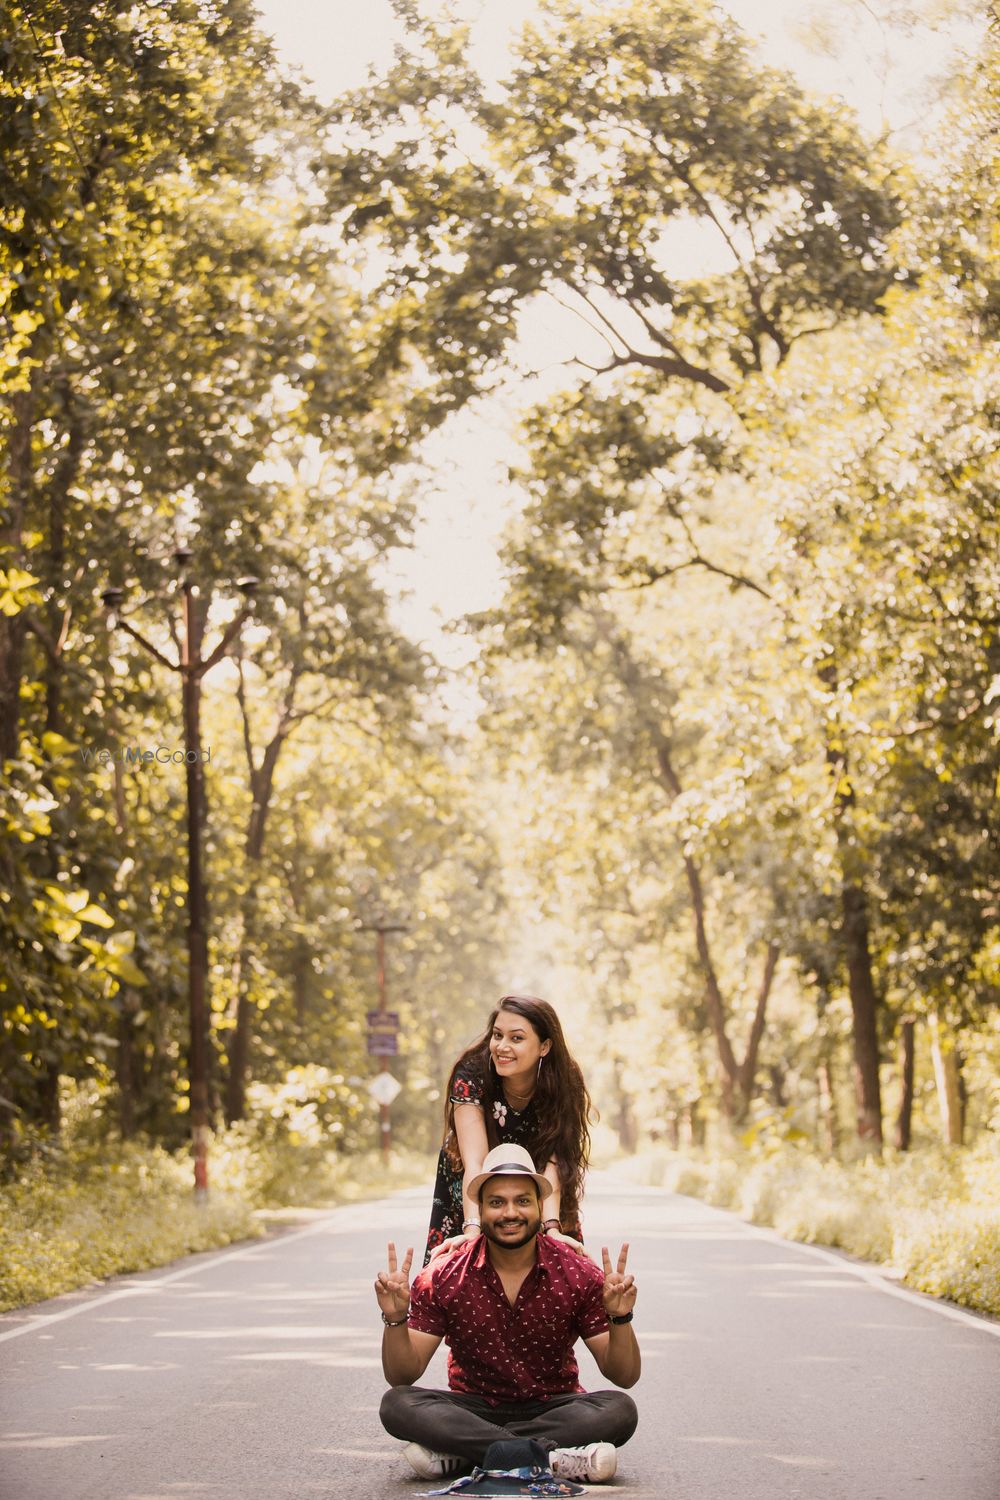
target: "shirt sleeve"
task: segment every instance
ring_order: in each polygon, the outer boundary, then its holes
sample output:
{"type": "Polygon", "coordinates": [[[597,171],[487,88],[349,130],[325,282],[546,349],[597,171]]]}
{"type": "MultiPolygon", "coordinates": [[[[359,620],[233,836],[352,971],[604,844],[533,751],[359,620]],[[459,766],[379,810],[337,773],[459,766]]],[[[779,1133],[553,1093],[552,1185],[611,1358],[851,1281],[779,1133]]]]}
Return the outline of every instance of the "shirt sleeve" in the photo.
{"type": "Polygon", "coordinates": [[[410,1303],[408,1317],[408,1326],[415,1331],[443,1337],[446,1332],[446,1322],[442,1310],[436,1304],[433,1294],[432,1272],[425,1268],[413,1280],[410,1290],[410,1303]]]}
{"type": "Polygon", "coordinates": [[[594,1265],[594,1275],[588,1277],[577,1307],[576,1321],[580,1337],[585,1340],[607,1331],[609,1327],[608,1317],[603,1302],[603,1276],[594,1265]]]}
{"type": "Polygon", "coordinates": [[[456,1073],[451,1085],[449,1097],[451,1103],[456,1104],[472,1103],[482,1106],[485,1092],[483,1080],[480,1075],[471,1069],[463,1068],[456,1073]]]}

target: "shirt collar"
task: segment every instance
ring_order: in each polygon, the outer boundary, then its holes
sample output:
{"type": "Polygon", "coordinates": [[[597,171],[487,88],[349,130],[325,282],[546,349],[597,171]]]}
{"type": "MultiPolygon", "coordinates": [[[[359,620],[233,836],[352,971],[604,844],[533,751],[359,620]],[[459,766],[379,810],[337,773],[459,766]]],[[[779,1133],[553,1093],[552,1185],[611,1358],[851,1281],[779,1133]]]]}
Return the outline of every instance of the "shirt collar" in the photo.
{"type": "MultiPolygon", "coordinates": [[[[495,1271],[495,1268],[487,1253],[488,1241],[484,1233],[480,1235],[475,1243],[475,1248],[470,1259],[470,1265],[481,1270],[488,1266],[495,1271]]],[[[545,1245],[545,1236],[540,1233],[536,1238],[536,1257],[534,1269],[547,1276],[549,1273],[547,1261],[551,1259],[554,1253],[551,1247],[545,1245]]]]}

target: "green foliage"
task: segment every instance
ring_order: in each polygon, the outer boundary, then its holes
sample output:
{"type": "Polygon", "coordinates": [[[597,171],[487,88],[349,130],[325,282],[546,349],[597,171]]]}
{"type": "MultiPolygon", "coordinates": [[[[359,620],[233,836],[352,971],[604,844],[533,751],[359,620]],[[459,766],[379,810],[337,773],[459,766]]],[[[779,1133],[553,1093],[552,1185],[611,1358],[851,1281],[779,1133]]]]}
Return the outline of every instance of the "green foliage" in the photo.
{"type": "Polygon", "coordinates": [[[879,151],[861,138],[846,110],[810,102],[791,78],[762,66],[735,25],[700,0],[651,4],[622,0],[610,6],[551,3],[524,32],[512,76],[489,98],[466,58],[463,29],[410,20],[408,43],[385,78],[340,102],[331,116],[342,140],[319,165],[329,211],[363,244],[375,244],[387,265],[369,332],[381,371],[422,361],[413,419],[431,426],[473,394],[515,337],[518,308],[542,288],[598,299],[598,317],[610,306],[614,324],[628,307],[646,330],[646,340],[611,334],[606,369],[635,365],[720,391],[785,348],[806,322],[869,308],[892,276],[883,251],[898,210],[879,151]],[[672,275],[661,248],[672,227],[696,220],[716,235],[728,274],[682,279],[672,275]]]}
{"type": "MultiPolygon", "coordinates": [[[[0,1067],[0,1154],[13,1172],[59,1124],[61,1078],[90,1087],[101,1124],[178,1148],[188,1127],[186,788],[180,767],[100,761],[100,747],[179,742],[180,593],[169,562],[178,541],[193,544],[194,617],[211,652],[238,611],[237,579],[258,576],[255,612],[204,684],[212,1115],[239,1121],[222,1153],[251,1201],[280,1195],[292,1157],[335,1184],[330,1142],[353,1154],[370,1139],[364,1015],[378,995],[367,902],[408,924],[389,940],[388,1001],[403,1019],[394,1122],[419,1149],[437,1144],[441,1081],[524,945],[595,1029],[593,1086],[623,1146],[664,1127],[674,1139],[769,1110],[785,1131],[833,1140],[850,1108],[847,1050],[871,1022],[870,1087],[895,1086],[887,1059],[901,1021],[917,1018],[916,1135],[932,1133],[930,1025],[971,1131],[997,1128],[998,573],[996,56],[985,49],[953,83],[954,109],[930,172],[867,140],[848,110],[765,66],[736,26],[703,0],[546,5],[522,37],[511,77],[488,91],[471,68],[467,32],[399,0],[407,37],[386,77],[324,111],[283,74],[247,0],[123,4],[46,0],[9,6],[2,21],[0,267],[0,1067]],[[421,515],[420,440],[504,376],[524,322],[548,294],[575,311],[606,350],[581,360],[524,415],[512,481],[525,501],[507,536],[508,597],[481,627],[484,734],[466,744],[440,728],[434,665],[396,629],[379,569],[421,515]],[[694,225],[710,262],[692,274],[675,252],[694,225]],[[108,630],[98,599],[118,584],[127,632],[108,630]]],[[[830,1187],[830,1236],[853,1200],[830,1187]]],[[[755,1191],[770,1213],[777,1184],[763,1169],[755,1191]]]]}
{"type": "Polygon", "coordinates": [[[195,1204],[190,1184],[190,1161],[158,1149],[129,1144],[69,1154],[55,1163],[33,1165],[0,1190],[0,1310],[42,1300],[107,1277],[158,1265],[193,1252],[212,1248],[259,1233],[262,1227],[253,1217],[252,1202],[224,1190],[213,1194],[207,1206],[195,1204]]]}
{"type": "MultiPolygon", "coordinates": [[[[464,1014],[474,961],[482,984],[494,901],[482,886],[461,904],[480,935],[451,979],[443,976],[448,878],[461,885],[465,858],[485,872],[492,858],[470,815],[447,808],[466,799],[447,768],[445,739],[430,728],[432,676],[427,658],[394,627],[376,572],[388,550],[405,544],[414,513],[413,484],[387,470],[408,453],[401,384],[370,370],[360,270],[333,235],[315,231],[310,163],[319,110],[281,70],[246,0],[94,5],[48,0],[4,11],[1,145],[4,181],[0,222],[0,755],[5,765],[0,818],[0,1156],[8,1167],[31,1157],[38,1127],[58,1134],[61,1080],[95,1081],[102,1118],[176,1148],[188,1127],[186,792],[182,767],[123,759],[123,751],[180,744],[181,599],[173,551],[190,543],[193,626],[211,653],[237,612],[236,580],[257,576],[256,609],[228,663],[204,680],[207,809],[203,837],[211,925],[212,1113],[241,1115],[241,1073],[281,1086],[304,1065],[367,1077],[362,1018],[375,999],[370,942],[356,933],[357,867],[371,867],[419,910],[424,881],[438,899],[416,945],[420,972],[451,1019],[464,1014]],[[121,630],[109,631],[99,600],[108,584],[122,588],[121,630]]],[[[413,1128],[430,1136],[432,1112],[413,1108],[413,1128]]]]}
{"type": "Polygon", "coordinates": [[[254,1123],[246,1122],[214,1137],[210,1149],[211,1190],[206,1202],[196,1203],[192,1190],[191,1161],[187,1148],[172,1152],[148,1143],[115,1141],[101,1128],[91,1090],[75,1093],[68,1101],[63,1139],[58,1147],[36,1140],[33,1158],[0,1191],[0,1311],[43,1300],[109,1277],[161,1265],[179,1257],[261,1235],[294,1207],[324,1208],[383,1195],[406,1183],[430,1180],[430,1158],[395,1149],[389,1165],[374,1150],[345,1152],[343,1135],[320,1128],[321,1114],[310,1110],[308,1095],[322,1095],[325,1079],[296,1079],[284,1090],[270,1091],[254,1123]]]}
{"type": "MultiPolygon", "coordinates": [[[[479,622],[490,654],[488,731],[501,757],[512,734],[527,738],[552,781],[556,819],[540,814],[527,834],[574,898],[616,954],[615,984],[643,1004],[647,943],[660,943],[665,974],[652,989],[670,1037],[679,1018],[700,1037],[711,1027],[731,1102],[735,1084],[783,1109],[788,1075],[805,1099],[843,1044],[842,1001],[850,999],[861,1129],[880,1129],[880,1068],[900,1017],[940,1015],[950,1027],[975,1033],[997,1009],[988,956],[995,941],[999,753],[995,715],[998,461],[993,311],[996,268],[996,53],[985,46],[956,98],[939,179],[930,184],[896,163],[888,239],[867,270],[897,269],[865,300],[839,300],[835,248],[824,248],[828,301],[823,315],[762,333],[753,357],[742,357],[735,298],[753,307],[753,277],[720,276],[718,301],[668,276],[661,306],[653,278],[643,295],[608,273],[601,249],[615,238],[607,223],[586,254],[594,291],[584,312],[610,346],[603,368],[529,411],[523,425],[525,461],[515,472],[528,501],[507,535],[508,592],[502,607],[479,622]],[[754,945],[779,944],[783,958],[758,1057],[753,1051],[754,945]],[[679,922],[692,919],[704,1006],[691,1002],[692,974],[676,971],[679,922]],[[705,380],[705,356],[727,349],[722,388],[705,380]],[[620,319],[621,298],[642,323],[620,319]]],[[[527,117],[522,148],[563,177],[565,212],[584,224],[645,177],[645,116],[663,120],[657,171],[675,170],[674,125],[700,155],[725,150],[724,128],[684,121],[694,91],[660,86],[666,54],[686,80],[716,66],[742,70],[723,98],[764,84],[734,34],[690,60],[677,34],[644,32],[639,6],[584,17],[550,6],[559,49],[542,27],[516,87],[527,117]],[[553,110],[565,66],[576,80],[567,110],[553,110]]],[[[775,251],[766,269],[769,308],[786,295],[798,310],[797,275],[775,251]]],[[[621,236],[640,236],[667,190],[661,179],[649,203],[617,218],[621,236]]],[[[667,1117],[677,1126],[691,1089],[671,1091],[667,1117]]],[[[671,15],[704,42],[694,6],[671,15]]],[[[524,784],[538,800],[536,765],[527,762],[524,784]]],[[[656,244],[662,270],[671,254],[667,238],[656,244]]],[[[716,183],[708,202],[733,205],[716,183]]],[[[827,140],[823,128],[811,118],[810,141],[827,140]]],[[[765,195],[774,161],[756,179],[765,195]]],[[[992,1112],[981,1090],[978,1120],[992,1112]]]]}

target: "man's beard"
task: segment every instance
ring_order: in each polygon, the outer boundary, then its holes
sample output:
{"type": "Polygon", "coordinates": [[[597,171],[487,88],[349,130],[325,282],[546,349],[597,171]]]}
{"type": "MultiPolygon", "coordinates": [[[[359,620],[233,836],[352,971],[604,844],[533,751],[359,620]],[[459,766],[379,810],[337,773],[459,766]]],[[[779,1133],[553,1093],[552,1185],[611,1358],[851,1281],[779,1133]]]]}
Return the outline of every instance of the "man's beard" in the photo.
{"type": "Polygon", "coordinates": [[[524,1232],[519,1238],[499,1233],[497,1226],[488,1224],[484,1221],[481,1227],[483,1235],[493,1244],[502,1250],[513,1250],[522,1248],[537,1237],[540,1229],[541,1221],[540,1215],[536,1215],[524,1225],[524,1232]]]}

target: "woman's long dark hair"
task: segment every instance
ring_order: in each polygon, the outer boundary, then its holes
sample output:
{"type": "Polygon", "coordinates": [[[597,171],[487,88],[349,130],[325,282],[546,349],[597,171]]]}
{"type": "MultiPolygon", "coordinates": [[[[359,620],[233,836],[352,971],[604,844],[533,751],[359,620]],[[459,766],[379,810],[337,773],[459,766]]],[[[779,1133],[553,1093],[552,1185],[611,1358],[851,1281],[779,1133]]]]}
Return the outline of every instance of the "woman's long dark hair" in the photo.
{"type": "Polygon", "coordinates": [[[458,1071],[472,1072],[482,1079],[484,1090],[483,1108],[489,1147],[498,1144],[493,1102],[503,1099],[502,1087],[491,1058],[489,1045],[495,1021],[500,1012],[516,1013],[528,1023],[541,1040],[552,1043],[541,1065],[533,1097],[538,1131],[527,1144],[539,1172],[552,1160],[558,1164],[561,1186],[561,1219],[570,1224],[577,1219],[590,1148],[589,1120],[595,1113],[580,1067],[569,1053],[558,1016],[551,1004],[534,997],[506,995],[491,1013],[484,1034],[460,1055],[449,1076],[445,1108],[445,1148],[455,1168],[462,1168],[454,1124],[453,1085],[458,1071]]]}

